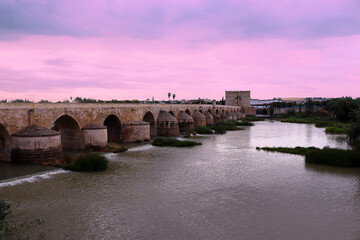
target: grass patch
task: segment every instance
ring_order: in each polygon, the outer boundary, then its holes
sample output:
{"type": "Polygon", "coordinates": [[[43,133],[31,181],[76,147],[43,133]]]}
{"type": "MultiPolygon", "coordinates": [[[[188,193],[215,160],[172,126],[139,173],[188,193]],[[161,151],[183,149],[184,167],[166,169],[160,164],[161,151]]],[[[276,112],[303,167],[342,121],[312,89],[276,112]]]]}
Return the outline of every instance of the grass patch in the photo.
{"type": "Polygon", "coordinates": [[[247,116],[242,120],[249,121],[264,121],[265,119],[260,117],[254,116],[247,116]]]}
{"type": "Polygon", "coordinates": [[[198,126],[195,128],[195,132],[198,134],[213,134],[213,132],[210,127],[198,126]]]}
{"type": "Polygon", "coordinates": [[[308,153],[315,150],[319,150],[319,148],[313,147],[300,147],[298,146],[294,148],[282,147],[264,147],[262,148],[258,147],[255,149],[260,150],[261,150],[273,152],[289,153],[290,154],[302,155],[304,156],[308,153]]]}
{"type": "Polygon", "coordinates": [[[295,123],[310,124],[315,124],[316,127],[323,128],[331,127],[344,128],[348,128],[349,126],[349,124],[337,122],[335,119],[327,117],[287,117],[289,118],[282,119],[281,122],[295,123]]]}
{"type": "Polygon", "coordinates": [[[94,153],[89,153],[87,154],[82,154],[74,158],[70,163],[65,166],[65,169],[75,171],[85,172],[98,171],[103,171],[107,169],[108,165],[108,161],[104,156],[94,153]]]}
{"type": "Polygon", "coordinates": [[[290,118],[282,119],[281,118],[281,122],[296,123],[310,124],[315,123],[312,119],[304,118],[288,117],[290,118]]]}
{"type": "Polygon", "coordinates": [[[348,133],[348,129],[344,128],[334,127],[327,127],[325,130],[326,133],[331,134],[346,134],[348,133]]]}
{"type": "Polygon", "coordinates": [[[244,130],[244,128],[242,128],[238,127],[239,121],[235,120],[227,120],[229,121],[219,122],[216,123],[210,128],[216,132],[214,133],[223,134],[227,131],[244,130]]]}
{"type": "Polygon", "coordinates": [[[305,155],[305,161],[306,163],[315,164],[319,164],[333,166],[348,168],[349,167],[360,167],[360,152],[352,150],[345,150],[335,149],[323,148],[325,149],[312,151],[305,155]]]}
{"type": "Polygon", "coordinates": [[[202,145],[201,143],[190,141],[182,141],[174,138],[162,137],[156,137],[153,142],[152,145],[162,147],[190,147],[198,145],[202,145]]]}

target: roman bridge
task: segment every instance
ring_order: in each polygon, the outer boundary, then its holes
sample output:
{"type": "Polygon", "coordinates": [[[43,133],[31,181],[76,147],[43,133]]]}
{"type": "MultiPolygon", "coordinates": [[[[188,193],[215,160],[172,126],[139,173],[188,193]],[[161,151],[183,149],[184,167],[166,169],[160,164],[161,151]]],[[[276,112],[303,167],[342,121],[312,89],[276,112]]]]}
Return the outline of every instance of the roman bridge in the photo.
{"type": "Polygon", "coordinates": [[[107,104],[41,103],[0,103],[0,161],[32,161],[36,158],[49,158],[61,155],[63,149],[75,149],[80,150],[93,147],[102,147],[109,142],[128,142],[143,141],[155,136],[178,136],[181,132],[185,132],[197,126],[211,125],[215,122],[231,119],[242,119],[241,107],[235,106],[200,104],[111,104],[107,104]]]}

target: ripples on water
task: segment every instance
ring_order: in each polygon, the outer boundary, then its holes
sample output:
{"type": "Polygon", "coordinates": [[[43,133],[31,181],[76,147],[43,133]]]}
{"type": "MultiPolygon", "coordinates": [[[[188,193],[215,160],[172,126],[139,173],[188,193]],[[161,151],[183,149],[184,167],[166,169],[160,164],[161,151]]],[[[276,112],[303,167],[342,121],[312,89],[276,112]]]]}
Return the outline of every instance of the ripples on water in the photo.
{"type": "Polygon", "coordinates": [[[295,124],[265,121],[243,131],[229,132],[225,135],[201,136],[193,139],[204,145],[186,149],[153,147],[149,145],[143,145],[119,154],[105,154],[110,161],[108,171],[99,173],[78,173],[70,172],[54,175],[50,178],[31,182],[25,182],[12,186],[0,186],[0,195],[16,202],[22,202],[20,214],[46,219],[50,239],[64,239],[64,233],[71,239],[351,239],[358,240],[360,236],[360,173],[358,169],[342,169],[304,164],[304,157],[293,155],[260,151],[254,149],[258,146],[307,146],[348,148],[347,144],[333,135],[324,135],[324,129],[316,128],[312,125],[295,124]]]}

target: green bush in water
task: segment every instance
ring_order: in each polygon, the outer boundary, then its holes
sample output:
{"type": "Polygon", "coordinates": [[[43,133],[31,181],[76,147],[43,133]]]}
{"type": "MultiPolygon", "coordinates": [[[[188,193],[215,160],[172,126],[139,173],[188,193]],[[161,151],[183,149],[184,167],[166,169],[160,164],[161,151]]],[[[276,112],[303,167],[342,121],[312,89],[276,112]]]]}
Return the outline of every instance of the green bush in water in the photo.
{"type": "Polygon", "coordinates": [[[222,134],[227,132],[226,131],[244,130],[244,128],[239,128],[238,125],[239,121],[235,120],[228,120],[230,121],[218,122],[210,128],[212,129],[216,132],[214,133],[218,133],[222,134]]]}
{"type": "Polygon", "coordinates": [[[83,154],[78,156],[73,160],[66,166],[66,169],[74,171],[78,171],[82,172],[83,171],[87,172],[94,171],[103,171],[107,169],[108,165],[108,161],[105,156],[100,155],[95,153],[89,153],[87,154],[83,154]]]}
{"type": "Polygon", "coordinates": [[[261,147],[256,147],[257,150],[261,150],[273,152],[277,152],[293,154],[302,155],[306,155],[306,153],[307,153],[314,150],[319,150],[319,148],[313,147],[300,147],[298,146],[294,148],[286,147],[265,147],[259,148],[261,147]]]}
{"type": "Polygon", "coordinates": [[[195,128],[196,133],[199,134],[213,134],[213,132],[210,127],[198,126],[195,128]]]}
{"type": "Polygon", "coordinates": [[[348,129],[335,127],[327,127],[325,130],[326,133],[335,134],[346,134],[348,133],[348,129]]]}
{"type": "Polygon", "coordinates": [[[180,141],[178,142],[172,146],[179,147],[190,147],[199,145],[203,145],[202,144],[197,142],[191,141],[180,141]]]}
{"type": "Polygon", "coordinates": [[[190,147],[198,145],[201,145],[201,143],[190,141],[182,141],[174,138],[166,137],[156,137],[153,142],[152,145],[162,147],[190,147]]]}
{"type": "Polygon", "coordinates": [[[237,126],[254,126],[254,123],[250,122],[246,120],[243,120],[239,122],[238,121],[237,126]]]}
{"type": "Polygon", "coordinates": [[[214,133],[221,134],[225,134],[226,132],[226,128],[225,126],[215,125],[211,127],[213,128],[212,129],[216,132],[214,133]]]}
{"type": "Polygon", "coordinates": [[[315,150],[310,152],[305,155],[305,159],[306,163],[315,164],[320,164],[332,166],[345,167],[360,167],[360,152],[352,150],[348,150],[332,149],[325,148],[321,150],[315,150]]]}

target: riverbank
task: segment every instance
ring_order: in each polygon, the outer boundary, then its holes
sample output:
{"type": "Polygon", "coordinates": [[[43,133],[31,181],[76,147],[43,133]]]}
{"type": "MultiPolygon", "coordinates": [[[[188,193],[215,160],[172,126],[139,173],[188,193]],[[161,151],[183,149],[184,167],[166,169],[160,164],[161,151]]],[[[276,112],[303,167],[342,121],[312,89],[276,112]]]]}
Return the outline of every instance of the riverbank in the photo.
{"type": "Polygon", "coordinates": [[[305,156],[305,162],[309,164],[317,164],[331,166],[347,168],[360,168],[360,152],[357,150],[332,149],[326,147],[322,149],[314,147],[297,147],[293,148],[285,147],[256,147],[257,150],[262,150],[272,152],[276,152],[292,154],[298,155],[305,156]]]}
{"type": "Polygon", "coordinates": [[[292,123],[305,124],[315,124],[316,127],[321,128],[325,128],[325,132],[331,134],[347,134],[349,131],[350,123],[346,123],[340,122],[333,118],[327,116],[309,117],[300,117],[292,116],[294,117],[290,117],[279,120],[282,122],[292,123]]]}

